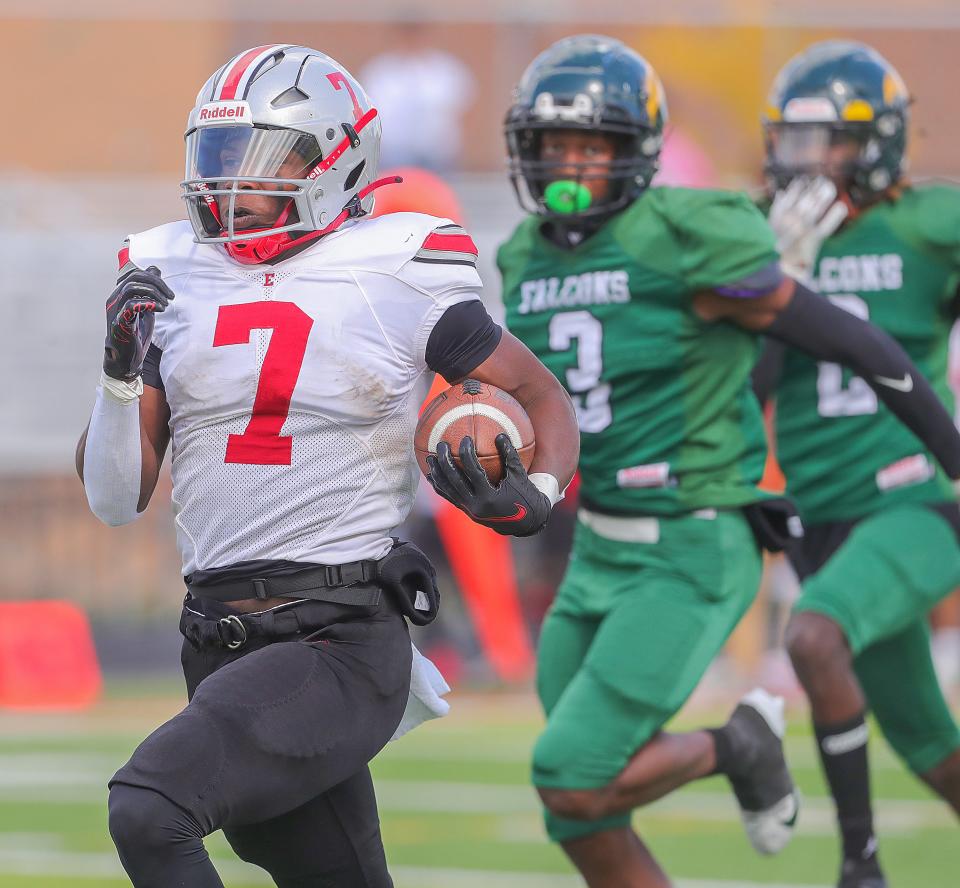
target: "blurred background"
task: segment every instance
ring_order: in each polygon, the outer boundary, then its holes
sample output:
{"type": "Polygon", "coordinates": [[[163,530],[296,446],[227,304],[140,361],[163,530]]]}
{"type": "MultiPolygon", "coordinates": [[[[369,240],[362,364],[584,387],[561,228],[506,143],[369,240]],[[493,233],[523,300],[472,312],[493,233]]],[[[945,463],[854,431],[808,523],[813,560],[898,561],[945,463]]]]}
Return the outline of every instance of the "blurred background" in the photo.
{"type": "MultiPolygon", "coordinates": [[[[326,51],[355,73],[381,111],[384,123],[383,168],[422,168],[441,176],[453,194],[428,184],[420,192],[458,210],[480,249],[486,300],[496,315],[500,298],[492,257],[521,216],[505,174],[501,124],[518,76],[533,57],[556,39],[577,32],[601,32],[623,39],[656,66],[666,89],[671,117],[659,182],[758,189],[763,147],[758,119],[773,75],[795,53],[816,40],[844,36],[871,43],[899,69],[914,97],[910,158],[913,178],[960,178],[960,109],[957,98],[960,4],[952,0],[683,0],[654,4],[585,0],[306,3],[295,0],[0,0],[0,69],[5,120],[0,155],[0,603],[72,601],[90,620],[96,652],[33,642],[29,609],[0,625],[0,886],[62,884],[67,879],[121,885],[103,830],[99,806],[103,782],[139,737],[180,704],[177,617],[183,592],[165,476],[147,513],[131,526],[108,529],[91,516],[73,469],[73,449],[92,407],[103,339],[103,301],[114,285],[116,252],[126,234],[184,217],[179,197],[185,120],[200,86],[213,71],[241,49],[273,42],[301,43],[326,51]],[[44,697],[22,672],[25,655],[42,674],[92,669],[84,694],[44,697]],[[54,809],[67,817],[54,836],[45,826],[54,809]],[[36,786],[60,786],[46,809],[36,786]],[[73,705],[75,716],[52,712],[73,705]]],[[[462,714],[410,738],[412,752],[386,754],[387,797],[408,800],[386,808],[387,847],[400,849],[400,885],[468,886],[480,859],[494,859],[510,886],[565,885],[566,864],[542,842],[532,798],[525,787],[525,755],[539,719],[530,684],[535,634],[565,565],[573,512],[570,500],[541,538],[495,549],[497,569],[484,580],[471,553],[443,548],[452,533],[425,492],[407,529],[439,562],[446,597],[442,619],[416,639],[455,684],[462,714]],[[422,761],[439,762],[451,798],[412,812],[405,786],[422,761]],[[458,780],[470,783],[475,804],[455,817],[458,780]],[[443,770],[448,740],[474,758],[443,770]],[[428,837],[439,819],[454,832],[443,841],[428,837]]],[[[647,829],[663,832],[663,853],[683,858],[689,885],[824,884],[832,864],[817,868],[817,847],[832,861],[829,808],[814,814],[806,853],[762,871],[745,853],[721,873],[683,853],[689,836],[730,849],[735,813],[700,802],[657,815],[647,829]]],[[[788,693],[804,719],[789,667],[777,650],[779,628],[794,588],[788,569],[771,561],[760,598],[692,705],[715,712],[754,679],[788,693]]],[[[948,820],[881,749],[879,780],[893,795],[890,819],[903,834],[903,886],[954,885],[932,873],[914,876],[932,858],[960,860],[948,820]]],[[[945,684],[956,690],[960,637],[949,605],[940,616],[939,659],[945,684]]],[[[797,753],[813,794],[823,796],[808,739],[800,735],[797,753]]],[[[63,637],[78,639],[86,630],[64,613],[63,637]]]]}

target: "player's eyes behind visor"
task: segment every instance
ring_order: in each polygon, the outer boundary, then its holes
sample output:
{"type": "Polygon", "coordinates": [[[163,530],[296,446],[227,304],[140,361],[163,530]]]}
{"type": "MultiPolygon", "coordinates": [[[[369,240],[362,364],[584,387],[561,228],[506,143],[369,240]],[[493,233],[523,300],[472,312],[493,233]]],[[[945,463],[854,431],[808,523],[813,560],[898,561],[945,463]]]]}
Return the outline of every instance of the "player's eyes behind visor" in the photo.
{"type": "Polygon", "coordinates": [[[611,159],[609,150],[602,146],[594,145],[586,145],[581,147],[574,153],[567,150],[565,146],[548,143],[545,143],[540,152],[540,159],[556,163],[602,163],[611,159]]]}
{"type": "Polygon", "coordinates": [[[271,129],[237,126],[216,126],[194,130],[187,137],[188,179],[206,179],[225,180],[241,178],[302,179],[321,159],[321,151],[315,138],[311,135],[290,129],[271,129]]]}
{"type": "Polygon", "coordinates": [[[570,179],[578,181],[606,180],[632,176],[637,160],[628,154],[628,140],[613,134],[606,134],[609,144],[605,145],[585,143],[571,149],[562,143],[543,138],[543,131],[529,131],[523,139],[520,148],[524,166],[529,173],[535,176],[540,189],[555,179],[570,179]]]}
{"type": "MultiPolygon", "coordinates": [[[[193,130],[187,136],[187,179],[184,183],[188,212],[197,230],[203,230],[208,237],[218,237],[225,233],[232,237],[244,226],[236,214],[237,194],[252,187],[264,199],[276,198],[274,216],[279,219],[282,214],[286,228],[295,228],[304,215],[291,201],[305,193],[305,179],[323,158],[316,137],[293,129],[240,126],[210,126],[193,130]]],[[[260,200],[261,213],[271,205],[260,200]]]]}

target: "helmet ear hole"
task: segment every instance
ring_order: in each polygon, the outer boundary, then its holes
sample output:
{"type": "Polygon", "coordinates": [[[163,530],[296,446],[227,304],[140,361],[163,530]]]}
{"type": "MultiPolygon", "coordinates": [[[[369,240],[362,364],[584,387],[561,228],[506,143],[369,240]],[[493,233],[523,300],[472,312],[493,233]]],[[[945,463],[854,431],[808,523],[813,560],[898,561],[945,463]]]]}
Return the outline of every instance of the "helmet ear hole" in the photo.
{"type": "Polygon", "coordinates": [[[366,160],[362,159],[359,164],[352,169],[344,183],[343,187],[344,191],[348,191],[354,188],[362,173],[366,165],[366,160]]]}

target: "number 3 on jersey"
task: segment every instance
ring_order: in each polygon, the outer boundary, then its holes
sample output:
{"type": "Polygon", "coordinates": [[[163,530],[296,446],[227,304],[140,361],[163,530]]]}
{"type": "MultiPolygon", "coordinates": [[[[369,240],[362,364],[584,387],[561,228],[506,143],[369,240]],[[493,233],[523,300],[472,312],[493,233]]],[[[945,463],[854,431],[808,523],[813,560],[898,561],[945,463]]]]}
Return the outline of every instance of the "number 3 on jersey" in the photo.
{"type": "MultiPolygon", "coordinates": [[[[851,377],[845,388],[843,384],[844,369],[838,364],[819,361],[817,382],[818,400],[818,413],[826,418],[875,414],[878,408],[878,398],[875,392],[863,378],[855,376],[851,377]]],[[[835,305],[864,320],[869,320],[869,306],[861,297],[851,294],[837,294],[828,297],[835,305]]]]}
{"type": "Polygon", "coordinates": [[[292,437],[279,434],[287,418],[294,389],[300,373],[313,320],[294,303],[264,301],[220,306],[213,342],[214,347],[245,344],[249,342],[251,334],[255,329],[269,329],[273,331],[263,362],[249,422],[243,434],[229,434],[224,462],[257,465],[290,465],[292,457],[292,437]]]}
{"type": "Polygon", "coordinates": [[[574,404],[581,432],[597,434],[612,423],[609,383],[600,383],[602,371],[602,347],[603,331],[601,322],[587,311],[575,311],[555,314],[548,323],[549,346],[552,351],[567,351],[575,339],[577,364],[566,371],[566,383],[574,404]]]}

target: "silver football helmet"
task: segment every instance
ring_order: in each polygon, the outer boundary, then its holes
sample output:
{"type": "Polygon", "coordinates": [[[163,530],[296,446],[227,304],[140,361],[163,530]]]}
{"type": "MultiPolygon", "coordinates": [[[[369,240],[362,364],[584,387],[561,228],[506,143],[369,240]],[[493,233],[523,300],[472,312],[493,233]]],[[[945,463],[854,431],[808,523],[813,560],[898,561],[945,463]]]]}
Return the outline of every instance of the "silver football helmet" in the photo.
{"type": "Polygon", "coordinates": [[[365,92],[345,68],[320,51],[293,45],[270,45],[253,48],[234,57],[206,81],[189,116],[186,134],[186,170],[182,188],[197,243],[222,244],[240,262],[257,263],[272,259],[293,246],[332,230],[347,218],[371,212],[373,205],[372,188],[379,161],[381,123],[365,92]],[[266,227],[252,227],[243,210],[237,211],[237,197],[249,189],[277,201],[276,221],[266,227]]]}

